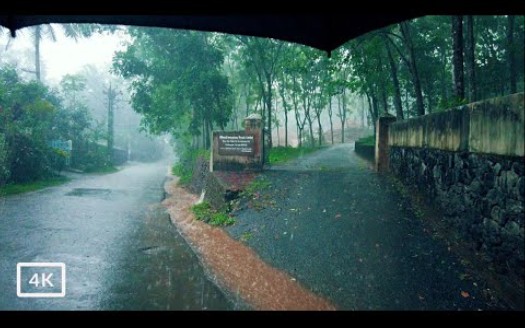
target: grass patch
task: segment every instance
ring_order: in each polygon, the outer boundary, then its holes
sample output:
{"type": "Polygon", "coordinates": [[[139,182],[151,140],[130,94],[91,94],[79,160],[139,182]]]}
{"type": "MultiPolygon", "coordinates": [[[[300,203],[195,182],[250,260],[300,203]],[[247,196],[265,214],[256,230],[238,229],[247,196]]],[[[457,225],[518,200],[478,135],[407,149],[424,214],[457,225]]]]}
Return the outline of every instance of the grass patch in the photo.
{"type": "Polygon", "coordinates": [[[256,210],[256,211],[260,211],[266,208],[270,208],[275,207],[276,202],[273,198],[273,194],[264,192],[266,190],[272,186],[271,182],[263,176],[260,176],[254,180],[242,191],[241,196],[248,200],[248,206],[256,210]]]}
{"type": "Polygon", "coordinates": [[[255,179],[248,184],[243,191],[243,194],[248,195],[253,195],[254,193],[262,191],[272,186],[271,182],[262,176],[256,179],[255,179]]]}
{"type": "Polygon", "coordinates": [[[70,178],[60,176],[60,177],[49,178],[33,182],[26,183],[8,184],[0,188],[0,197],[4,196],[24,193],[37,190],[43,189],[48,187],[60,185],[70,181],[70,178]]]}
{"type": "Polygon", "coordinates": [[[220,213],[214,213],[211,218],[209,222],[209,224],[217,226],[227,226],[232,224],[235,223],[235,219],[224,213],[218,212],[220,213]]]}
{"type": "Polygon", "coordinates": [[[252,238],[253,234],[251,231],[246,231],[241,234],[240,239],[242,242],[246,242],[250,239],[252,238]]]}
{"type": "Polygon", "coordinates": [[[297,158],[313,152],[319,149],[314,147],[302,147],[298,148],[290,147],[274,147],[270,149],[269,156],[269,164],[278,164],[286,162],[297,158]]]}
{"type": "Polygon", "coordinates": [[[371,135],[371,136],[364,137],[357,140],[356,139],[356,143],[357,143],[368,146],[375,146],[375,135],[371,135]]]}
{"type": "Polygon", "coordinates": [[[103,174],[108,174],[118,172],[119,170],[115,167],[111,165],[107,166],[103,166],[97,167],[89,166],[85,168],[84,173],[103,174]]]}
{"type": "Polygon", "coordinates": [[[212,208],[212,207],[209,203],[204,201],[204,202],[192,206],[191,209],[195,215],[197,220],[203,221],[211,225],[218,226],[227,226],[235,223],[235,219],[229,216],[227,213],[218,211],[212,208]]]}

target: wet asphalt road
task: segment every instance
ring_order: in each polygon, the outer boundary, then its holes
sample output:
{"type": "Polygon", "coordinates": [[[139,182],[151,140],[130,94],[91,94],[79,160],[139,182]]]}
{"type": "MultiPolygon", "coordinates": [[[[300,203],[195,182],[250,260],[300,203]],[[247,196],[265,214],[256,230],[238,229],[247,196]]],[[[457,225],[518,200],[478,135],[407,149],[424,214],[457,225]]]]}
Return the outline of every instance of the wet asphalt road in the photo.
{"type": "Polygon", "coordinates": [[[402,198],[389,179],[372,171],[367,161],[355,155],[352,144],[344,144],[314,153],[287,165],[275,166],[258,177],[272,184],[250,201],[242,200],[240,209],[236,213],[236,224],[227,228],[231,236],[245,242],[259,254],[261,258],[274,266],[287,272],[312,291],[330,299],[339,309],[354,310],[476,310],[499,309],[501,305],[488,302],[483,297],[483,281],[477,281],[468,275],[459,258],[450,252],[447,246],[432,237],[415,213],[402,198]]]}
{"type": "Polygon", "coordinates": [[[160,204],[163,194],[162,186],[167,170],[167,163],[160,162],[151,164],[130,164],[117,173],[105,175],[75,175],[72,181],[63,185],[25,194],[0,198],[0,310],[170,310],[231,309],[232,305],[218,288],[207,279],[198,260],[189,247],[171,224],[168,216],[160,204]],[[17,262],[62,262],[66,264],[66,296],[62,298],[18,298],[16,291],[16,266],[17,262]]]}

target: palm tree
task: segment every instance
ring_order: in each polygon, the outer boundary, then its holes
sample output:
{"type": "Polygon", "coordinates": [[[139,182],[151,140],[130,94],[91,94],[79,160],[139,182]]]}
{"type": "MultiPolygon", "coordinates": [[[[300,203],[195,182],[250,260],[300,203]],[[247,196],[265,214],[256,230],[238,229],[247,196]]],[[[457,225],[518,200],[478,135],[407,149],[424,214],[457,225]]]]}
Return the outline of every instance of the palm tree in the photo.
{"type": "MultiPolygon", "coordinates": [[[[56,42],[56,27],[49,24],[43,24],[29,28],[32,32],[33,41],[35,57],[34,60],[34,71],[28,71],[34,73],[38,81],[41,81],[41,67],[40,44],[43,39],[47,37],[54,42],[56,42]]],[[[76,41],[81,37],[88,37],[95,33],[100,33],[104,31],[108,31],[112,33],[118,29],[114,26],[105,26],[98,24],[60,24],[66,37],[72,38],[76,41]]],[[[7,42],[6,48],[8,47],[11,39],[7,42]]]]}

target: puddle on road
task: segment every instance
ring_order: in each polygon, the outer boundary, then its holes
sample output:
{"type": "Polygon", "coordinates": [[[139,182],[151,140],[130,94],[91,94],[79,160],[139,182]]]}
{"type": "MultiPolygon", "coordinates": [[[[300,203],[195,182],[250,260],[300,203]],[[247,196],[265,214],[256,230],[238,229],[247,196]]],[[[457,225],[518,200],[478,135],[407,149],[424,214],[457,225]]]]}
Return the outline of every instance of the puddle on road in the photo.
{"type": "Polygon", "coordinates": [[[138,249],[143,253],[149,255],[155,255],[163,251],[166,251],[167,249],[166,247],[156,246],[147,246],[149,247],[145,247],[138,249]]]}
{"type": "Polygon", "coordinates": [[[107,198],[108,196],[121,195],[127,195],[127,192],[123,190],[116,190],[101,188],[76,188],[71,191],[65,194],[67,196],[88,197],[101,198],[107,198]]]}
{"type": "Polygon", "coordinates": [[[103,298],[101,308],[107,310],[227,310],[235,308],[234,304],[227,299],[222,291],[211,281],[207,277],[199,260],[172,223],[164,207],[157,203],[149,207],[143,220],[134,220],[131,225],[132,233],[117,243],[120,251],[116,255],[111,272],[106,278],[106,294],[103,298]]]}
{"type": "Polygon", "coordinates": [[[108,189],[88,188],[76,188],[71,191],[67,193],[66,192],[66,196],[81,196],[79,197],[86,196],[105,196],[110,194],[112,190],[108,189]]]}

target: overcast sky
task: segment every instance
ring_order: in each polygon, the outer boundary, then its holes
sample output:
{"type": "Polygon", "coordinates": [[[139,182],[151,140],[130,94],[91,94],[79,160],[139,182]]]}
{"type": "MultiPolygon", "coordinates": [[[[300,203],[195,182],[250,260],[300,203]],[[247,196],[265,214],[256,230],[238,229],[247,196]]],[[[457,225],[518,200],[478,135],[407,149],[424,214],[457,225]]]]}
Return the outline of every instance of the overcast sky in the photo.
{"type": "MultiPolygon", "coordinates": [[[[114,52],[123,49],[122,43],[127,39],[122,33],[112,34],[96,34],[89,38],[79,38],[78,41],[65,37],[60,27],[55,24],[52,24],[56,33],[56,37],[57,41],[55,42],[46,37],[41,43],[41,50],[42,66],[44,70],[43,75],[46,83],[51,84],[58,83],[64,74],[75,74],[80,71],[82,67],[89,64],[94,65],[104,70],[109,69],[114,52]]],[[[30,30],[26,29],[17,30],[17,37],[11,40],[11,44],[7,50],[7,56],[15,55],[15,58],[21,58],[18,56],[32,56],[25,61],[28,69],[33,69],[33,57],[34,49],[32,45],[32,35],[30,30]]],[[[4,36],[1,43],[3,45],[6,41],[6,37],[4,36]]]]}

